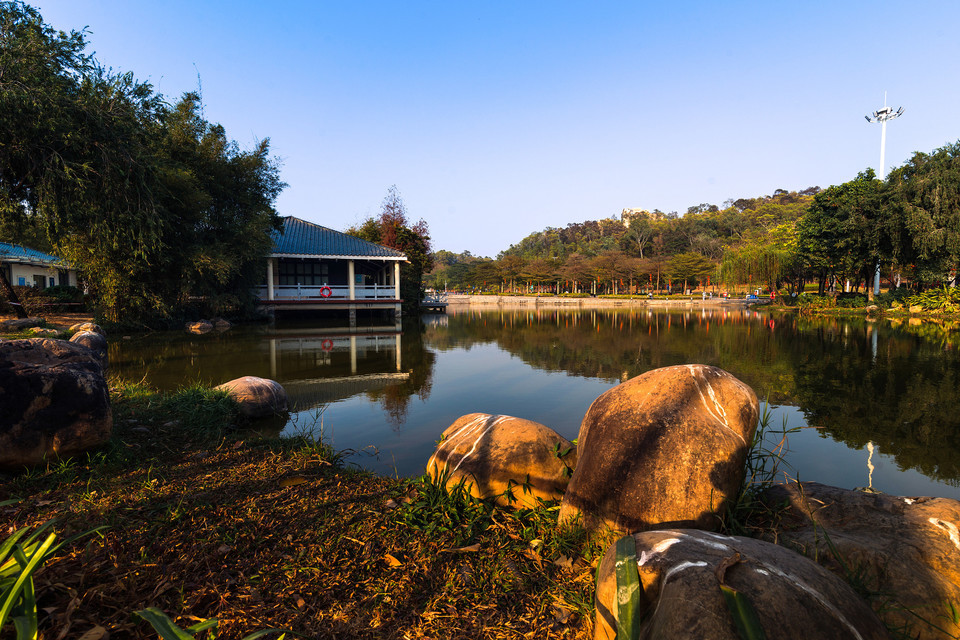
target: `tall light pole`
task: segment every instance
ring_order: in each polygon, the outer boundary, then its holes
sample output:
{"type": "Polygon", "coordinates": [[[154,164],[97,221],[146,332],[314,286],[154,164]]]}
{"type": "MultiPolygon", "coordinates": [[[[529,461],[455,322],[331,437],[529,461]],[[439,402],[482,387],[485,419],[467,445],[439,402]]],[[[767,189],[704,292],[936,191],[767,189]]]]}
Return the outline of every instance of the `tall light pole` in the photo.
{"type": "MultiPolygon", "coordinates": [[[[896,111],[891,107],[886,106],[886,91],[884,97],[884,107],[877,111],[873,112],[872,116],[865,116],[866,120],[871,123],[876,122],[881,122],[880,167],[880,180],[884,181],[886,176],[885,157],[886,125],[888,121],[901,116],[903,112],[903,108],[899,107],[896,111]]],[[[874,295],[880,294],[880,265],[878,260],[874,281],[874,295]]]]}

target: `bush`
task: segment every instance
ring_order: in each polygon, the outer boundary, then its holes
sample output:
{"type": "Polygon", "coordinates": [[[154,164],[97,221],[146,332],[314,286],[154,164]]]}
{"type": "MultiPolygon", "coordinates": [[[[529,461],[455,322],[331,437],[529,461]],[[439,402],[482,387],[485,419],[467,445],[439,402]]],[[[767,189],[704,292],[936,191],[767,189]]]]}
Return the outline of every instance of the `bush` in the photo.
{"type": "Polygon", "coordinates": [[[875,296],[875,304],[883,308],[887,308],[896,307],[898,304],[902,306],[906,303],[906,300],[913,294],[905,287],[893,289],[875,296]]]}
{"type": "MultiPolygon", "coordinates": [[[[32,316],[41,315],[45,311],[85,311],[85,297],[82,291],[76,287],[59,285],[42,289],[31,286],[14,285],[13,289],[27,313],[32,316]]],[[[12,307],[5,302],[3,306],[5,312],[12,312],[12,307]]]]}
{"type": "Polygon", "coordinates": [[[960,312],[960,288],[949,288],[944,286],[939,289],[932,289],[919,294],[907,297],[905,302],[907,306],[919,306],[925,311],[933,311],[941,313],[956,313],[960,312]]]}
{"type": "Polygon", "coordinates": [[[840,308],[858,308],[867,306],[867,295],[856,293],[839,293],[835,296],[804,293],[796,298],[796,303],[800,308],[811,309],[840,308]]]}

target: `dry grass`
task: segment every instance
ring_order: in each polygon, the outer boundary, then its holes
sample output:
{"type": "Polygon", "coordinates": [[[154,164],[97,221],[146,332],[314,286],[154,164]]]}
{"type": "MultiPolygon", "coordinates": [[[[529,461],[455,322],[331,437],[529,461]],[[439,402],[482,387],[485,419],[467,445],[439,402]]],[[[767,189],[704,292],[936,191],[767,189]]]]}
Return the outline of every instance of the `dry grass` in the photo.
{"type": "MultiPolygon", "coordinates": [[[[155,637],[147,624],[132,617],[132,611],[154,605],[186,627],[202,618],[219,617],[222,638],[235,638],[263,628],[285,628],[314,638],[588,638],[592,632],[593,568],[604,547],[578,530],[557,530],[555,510],[511,512],[473,504],[472,520],[426,533],[421,523],[428,486],[421,482],[378,477],[343,466],[334,452],[307,437],[267,441],[229,427],[236,419],[230,404],[196,390],[167,398],[135,386],[114,391],[115,433],[109,448],[84,459],[0,479],[0,498],[17,497],[22,502],[0,511],[2,530],[59,519],[57,529],[65,535],[106,523],[110,529],[77,545],[37,575],[41,631],[48,640],[78,637],[99,625],[114,638],[155,637]]],[[[440,503],[431,508],[442,510],[453,507],[440,503]]]]}

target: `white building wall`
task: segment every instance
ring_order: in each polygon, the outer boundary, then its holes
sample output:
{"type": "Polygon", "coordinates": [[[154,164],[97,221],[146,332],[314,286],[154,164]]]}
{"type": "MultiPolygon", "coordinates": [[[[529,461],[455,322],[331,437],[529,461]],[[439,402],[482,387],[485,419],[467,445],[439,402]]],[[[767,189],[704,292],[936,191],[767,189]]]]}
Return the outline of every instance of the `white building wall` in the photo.
{"type": "Polygon", "coordinates": [[[19,263],[10,263],[10,283],[15,286],[20,285],[35,286],[35,276],[43,276],[45,279],[45,287],[52,286],[51,282],[55,285],[68,285],[77,286],[76,273],[73,269],[67,272],[67,282],[60,282],[60,270],[41,266],[19,263]]]}

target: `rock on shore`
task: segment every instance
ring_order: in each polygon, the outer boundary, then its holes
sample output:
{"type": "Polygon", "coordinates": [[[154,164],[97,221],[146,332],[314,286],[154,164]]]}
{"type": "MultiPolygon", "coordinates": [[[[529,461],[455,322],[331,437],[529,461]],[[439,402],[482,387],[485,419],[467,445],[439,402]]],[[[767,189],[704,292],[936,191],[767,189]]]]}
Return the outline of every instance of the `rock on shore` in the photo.
{"type": "MultiPolygon", "coordinates": [[[[833,640],[839,638],[888,639],[887,631],[869,606],[841,579],[805,557],[777,545],[750,538],[732,537],[696,530],[659,530],[633,534],[636,555],[623,557],[622,575],[629,570],[638,581],[639,606],[634,615],[642,639],[664,638],[707,640],[741,640],[731,609],[721,589],[721,585],[736,592],[739,598],[748,601],[767,638],[806,640],[833,640]]],[[[625,579],[618,589],[615,543],[607,551],[598,569],[595,638],[605,640],[617,639],[619,599],[628,600],[630,593],[625,579]]]]}
{"type": "Polygon", "coordinates": [[[472,413],[461,417],[443,432],[440,442],[427,464],[427,474],[434,479],[443,478],[448,489],[462,482],[472,495],[479,498],[494,498],[498,503],[508,506],[536,507],[538,498],[547,501],[560,499],[568,483],[572,470],[576,464],[576,451],[571,443],[551,429],[537,422],[509,416],[472,413]]]}
{"type": "Polygon", "coordinates": [[[950,611],[949,602],[960,610],[960,501],[945,498],[903,497],[843,489],[813,482],[773,486],[765,492],[765,501],[776,509],[785,506],[777,533],[780,543],[817,560],[842,575],[853,571],[886,605],[883,618],[894,628],[911,628],[910,637],[928,640],[960,636],[960,624],[950,611]]]}
{"type": "Polygon", "coordinates": [[[68,456],[102,445],[108,441],[112,430],[112,416],[107,385],[102,367],[94,353],[87,347],[63,340],[36,339],[0,341],[0,467],[15,468],[34,465],[58,456],[68,456]]]}
{"type": "Polygon", "coordinates": [[[577,466],[562,502],[560,521],[582,520],[587,529],[606,527],[626,533],[652,528],[675,527],[715,528],[729,500],[735,497],[743,479],[745,458],[758,421],[759,405],[755,392],[732,375],[716,367],[696,364],[668,367],[649,371],[602,394],[590,407],[579,430],[577,466]]]}

